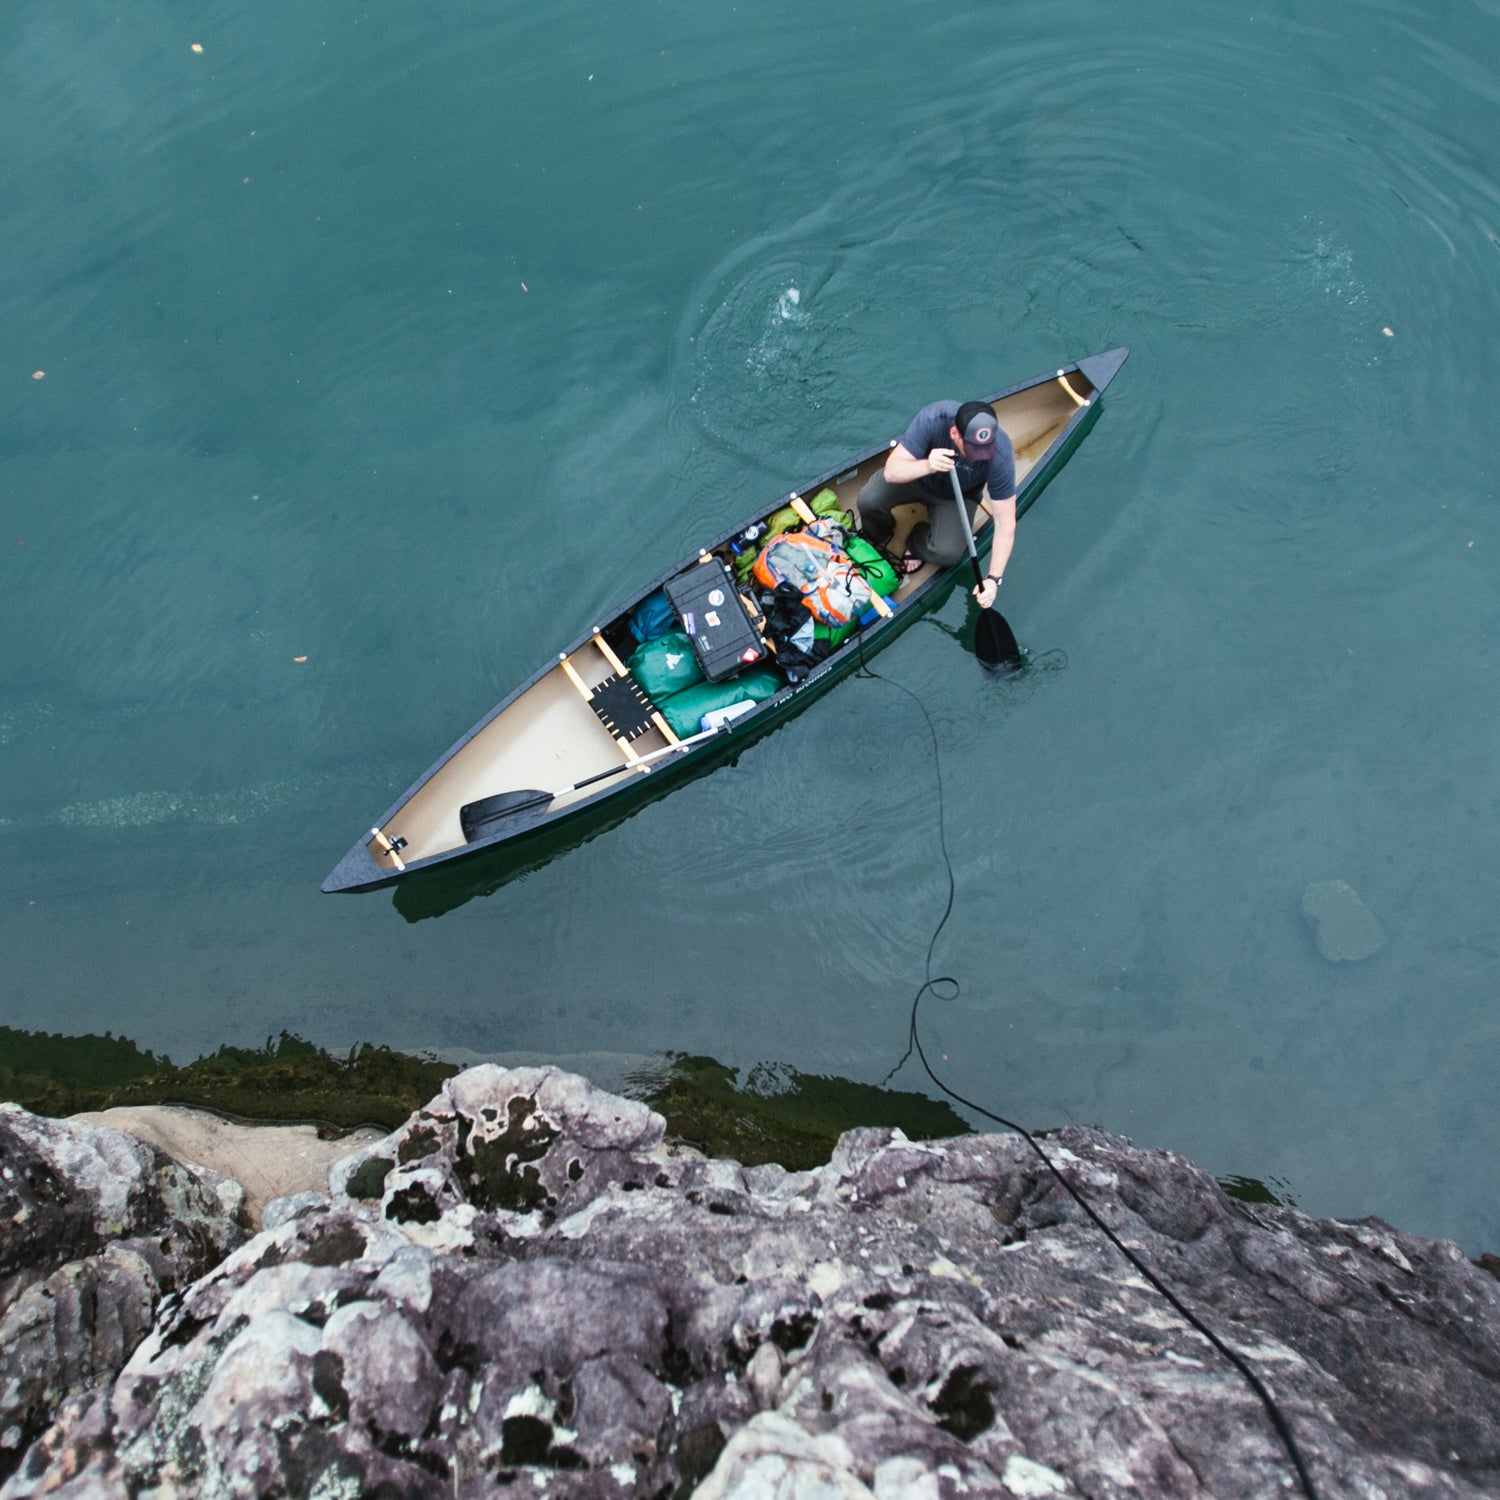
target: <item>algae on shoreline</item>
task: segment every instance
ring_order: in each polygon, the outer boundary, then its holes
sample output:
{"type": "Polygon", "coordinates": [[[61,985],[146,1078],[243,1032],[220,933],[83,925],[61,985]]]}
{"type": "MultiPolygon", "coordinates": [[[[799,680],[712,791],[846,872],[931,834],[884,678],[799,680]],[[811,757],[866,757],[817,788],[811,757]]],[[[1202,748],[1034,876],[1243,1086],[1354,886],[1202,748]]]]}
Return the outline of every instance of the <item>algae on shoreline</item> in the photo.
{"type": "Polygon", "coordinates": [[[754,1068],[741,1085],[738,1072],[710,1058],[670,1053],[658,1068],[640,1070],[627,1080],[626,1091],[666,1117],[670,1134],[714,1156],[729,1157],[747,1166],[776,1161],[789,1170],[805,1170],[827,1163],[841,1132],[860,1125],[898,1126],[911,1139],[939,1139],[970,1133],[971,1127],[950,1105],[919,1093],[893,1090],[840,1078],[806,1074],[764,1063],[754,1068]]]}
{"type": "Polygon", "coordinates": [[[260,1049],[226,1047],[183,1067],[143,1050],[124,1038],[21,1032],[0,1026],[0,1095],[38,1114],[58,1116],[122,1106],[165,1104],[197,1106],[246,1120],[286,1122],[313,1121],[334,1135],[369,1123],[393,1130],[435,1093],[459,1065],[398,1053],[386,1047],[361,1043],[341,1059],[285,1031],[260,1049]]]}
{"type": "MultiPolygon", "coordinates": [[[[181,1067],[123,1037],[26,1032],[0,1026],[0,1099],[17,1103],[34,1113],[58,1117],[122,1106],[187,1105],[256,1123],[312,1123],[328,1139],[368,1124],[392,1131],[430,1100],[465,1065],[367,1043],[355,1045],[342,1059],[286,1031],[257,1050],[229,1046],[181,1067]]],[[[916,1141],[968,1134],[972,1127],[947,1103],[922,1094],[800,1072],[783,1064],[762,1062],[745,1075],[708,1057],[668,1052],[652,1065],[634,1070],[618,1090],[664,1115],[669,1138],[748,1166],[777,1163],[794,1172],[827,1163],[841,1132],[860,1126],[894,1126],[916,1141]]],[[[1226,1175],[1219,1186],[1240,1201],[1297,1206],[1285,1182],[1226,1175]]]]}
{"type": "MultiPolygon", "coordinates": [[[[432,1098],[461,1065],[430,1056],[413,1056],[368,1043],[355,1046],[342,1059],[285,1031],[258,1050],[227,1046],[182,1067],[123,1038],[24,1032],[0,1026],[0,1096],[39,1114],[61,1116],[122,1106],[184,1104],[255,1122],[311,1121],[330,1136],[367,1124],[393,1130],[432,1098]]],[[[971,1128],[949,1105],[920,1094],[799,1072],[779,1064],[762,1063],[741,1084],[739,1072],[708,1058],[671,1054],[631,1075],[623,1091],[664,1115],[669,1136],[748,1166],[776,1162],[793,1171],[826,1163],[841,1132],[859,1126],[896,1126],[915,1140],[966,1134],[971,1128]]]]}

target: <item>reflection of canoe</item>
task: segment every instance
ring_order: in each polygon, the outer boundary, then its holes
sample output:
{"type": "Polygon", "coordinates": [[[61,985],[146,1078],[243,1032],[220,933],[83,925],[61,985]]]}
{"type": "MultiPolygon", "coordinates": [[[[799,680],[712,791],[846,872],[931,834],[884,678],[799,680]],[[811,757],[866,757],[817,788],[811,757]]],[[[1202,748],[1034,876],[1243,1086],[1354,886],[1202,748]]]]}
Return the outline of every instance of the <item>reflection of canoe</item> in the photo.
{"type": "MultiPolygon", "coordinates": [[[[419,779],[348,852],[322,884],[330,892],[371,888],[485,849],[497,849],[580,821],[607,808],[614,814],[694,770],[720,760],[785,719],[889,641],[969,571],[968,559],[944,572],[929,564],[903,581],[891,600],[895,610],[882,613],[796,685],[786,685],[717,732],[675,731],[623,667],[635,643],[628,624],[636,605],[665,585],[674,593],[714,574],[736,538],[777,511],[827,487],[850,512],[862,483],[885,461],[888,442],[746,518],[637,592],[603,624],[590,629],[496,706],[419,779]]],[[[1016,451],[1019,512],[1024,512],[1066,458],[1095,415],[1101,395],[1128,355],[1123,348],[1096,355],[990,397],[1016,451]]],[[[737,614],[731,585],[725,615],[737,614]]]]}

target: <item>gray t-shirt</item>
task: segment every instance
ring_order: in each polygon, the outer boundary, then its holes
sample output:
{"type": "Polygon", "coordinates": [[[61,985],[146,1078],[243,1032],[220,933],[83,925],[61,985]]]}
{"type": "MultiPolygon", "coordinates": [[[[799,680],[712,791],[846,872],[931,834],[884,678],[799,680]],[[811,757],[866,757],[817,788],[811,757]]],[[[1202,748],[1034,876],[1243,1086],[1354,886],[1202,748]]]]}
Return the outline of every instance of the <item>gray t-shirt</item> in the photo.
{"type": "MultiPolygon", "coordinates": [[[[1007,434],[997,426],[995,454],[988,460],[977,462],[959,458],[955,466],[965,498],[975,499],[987,483],[991,499],[1005,500],[1015,493],[1015,464],[1013,448],[1007,434]]],[[[902,446],[915,458],[924,459],[936,448],[953,448],[950,435],[960,404],[954,401],[939,401],[924,407],[914,418],[900,441],[902,446]]],[[[952,499],[951,483],[946,474],[925,475],[917,482],[926,493],[936,498],[952,499]]]]}

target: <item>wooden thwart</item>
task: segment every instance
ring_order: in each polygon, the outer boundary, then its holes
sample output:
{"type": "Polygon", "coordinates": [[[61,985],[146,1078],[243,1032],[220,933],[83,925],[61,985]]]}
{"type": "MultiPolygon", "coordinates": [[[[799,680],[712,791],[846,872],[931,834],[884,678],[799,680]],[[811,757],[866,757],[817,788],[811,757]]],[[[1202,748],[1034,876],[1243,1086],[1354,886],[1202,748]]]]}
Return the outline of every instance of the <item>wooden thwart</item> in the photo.
{"type": "Polygon", "coordinates": [[[389,858],[397,870],[404,871],[406,867],[397,850],[397,845],[377,826],[370,830],[370,841],[375,844],[380,854],[389,858]]]}
{"type": "Polygon", "coordinates": [[[1072,386],[1064,373],[1060,372],[1057,376],[1058,382],[1073,401],[1078,408],[1088,405],[1088,400],[1077,393],[1072,386]]]}

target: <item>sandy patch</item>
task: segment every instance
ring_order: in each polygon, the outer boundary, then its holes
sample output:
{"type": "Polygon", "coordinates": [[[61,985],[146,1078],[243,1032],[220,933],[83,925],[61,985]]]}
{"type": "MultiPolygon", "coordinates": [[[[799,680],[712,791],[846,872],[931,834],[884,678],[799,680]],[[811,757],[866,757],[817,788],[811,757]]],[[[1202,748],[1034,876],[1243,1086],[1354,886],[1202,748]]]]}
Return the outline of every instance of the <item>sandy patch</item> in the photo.
{"type": "Polygon", "coordinates": [[[259,1229],[264,1205],[279,1197],[303,1191],[327,1192],[329,1168],[335,1161],[384,1136],[375,1128],[357,1130],[332,1141],[319,1140],[315,1126],[302,1124],[244,1124],[227,1121],[210,1112],[181,1106],[136,1106],[81,1113],[72,1118],[116,1129],[158,1146],[179,1162],[206,1167],[238,1181],[245,1190],[247,1210],[253,1226],[259,1229]]]}

